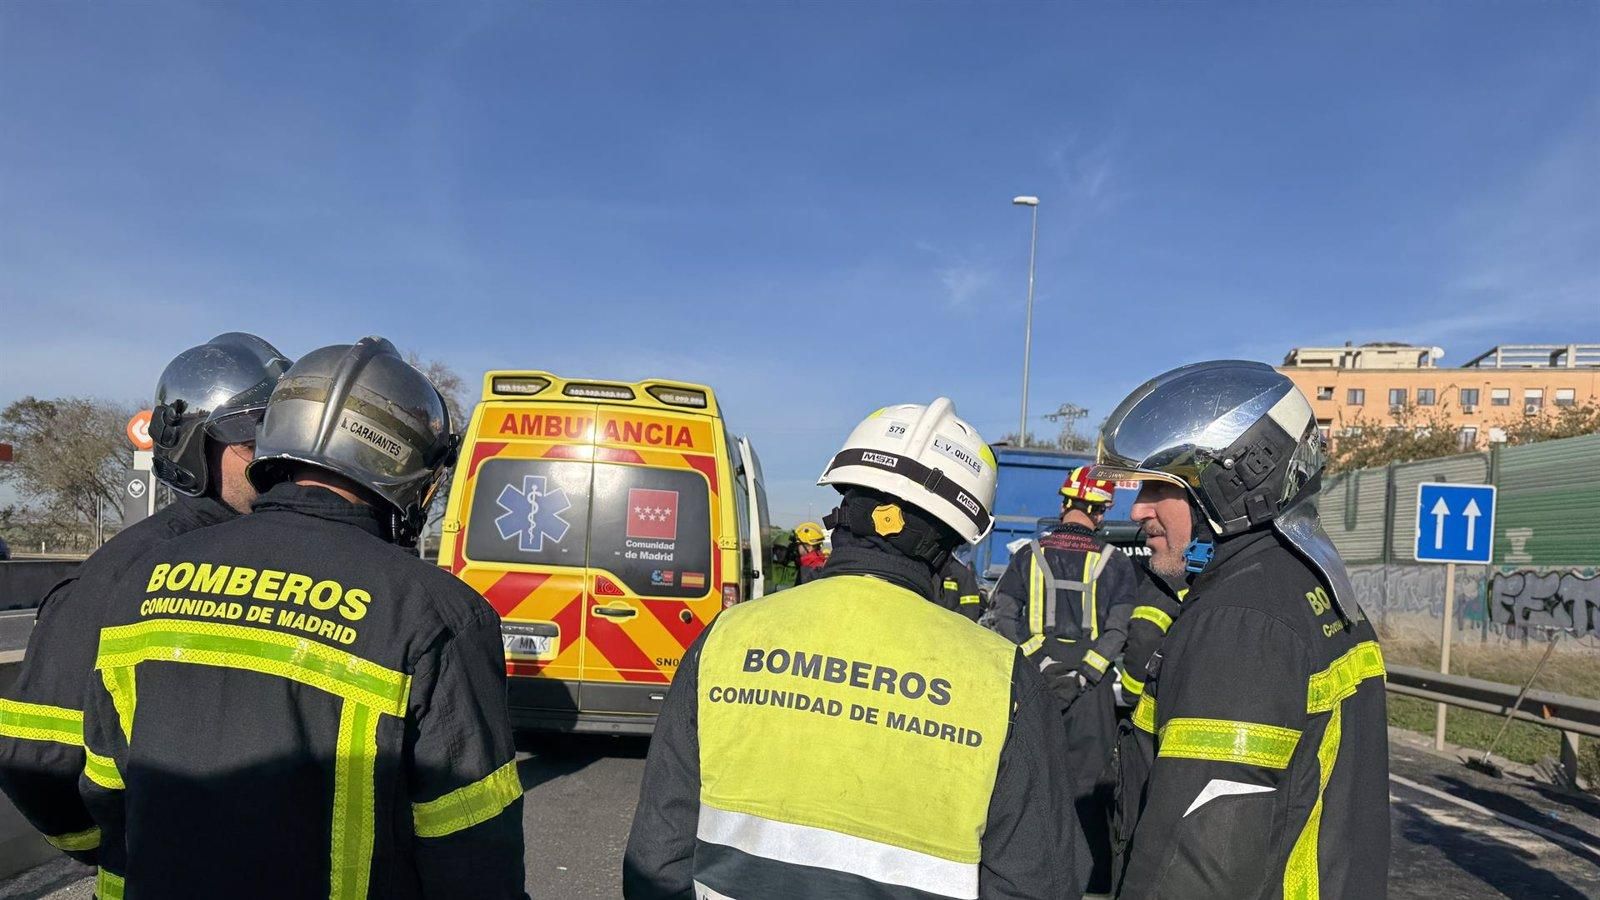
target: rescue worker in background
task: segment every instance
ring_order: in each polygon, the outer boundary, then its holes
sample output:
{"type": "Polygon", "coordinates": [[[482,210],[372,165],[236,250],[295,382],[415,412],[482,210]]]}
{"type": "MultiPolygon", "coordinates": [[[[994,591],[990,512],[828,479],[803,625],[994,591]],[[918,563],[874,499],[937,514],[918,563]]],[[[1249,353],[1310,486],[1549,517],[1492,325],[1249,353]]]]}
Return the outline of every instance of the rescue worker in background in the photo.
{"type": "Polygon", "coordinates": [[[116,534],[80,566],[75,577],[53,587],[41,604],[18,679],[0,699],[0,788],[49,843],[84,863],[95,864],[101,836],[78,794],[78,780],[84,766],[82,730],[84,692],[92,674],[105,596],[119,584],[131,562],[162,541],[245,514],[255,493],[244,474],[267,397],[290,362],[269,343],[251,334],[227,333],[180,353],[164,370],[157,384],[151,428],[154,475],[180,495],[176,501],[116,534]]]}
{"type": "Polygon", "coordinates": [[[996,475],[994,455],[945,398],[928,405],[883,408],[858,426],[818,480],[844,494],[830,518],[835,549],[820,580],[724,611],[685,654],[658,720],[624,861],[623,894],[629,900],[912,898],[1069,898],[1079,896],[1081,863],[1055,707],[1033,667],[1014,646],[937,606],[938,572],[953,549],[989,533],[996,475]]]}
{"type": "Polygon", "coordinates": [[[827,559],[822,550],[823,543],[826,536],[821,526],[811,522],[805,522],[796,527],[793,538],[793,550],[792,554],[796,567],[796,585],[803,585],[817,578],[827,559]]]}
{"type": "Polygon", "coordinates": [[[246,475],[261,493],[251,515],[168,541],[135,561],[111,598],[86,703],[84,797],[104,836],[97,889],[101,898],[524,898],[521,795],[507,710],[499,616],[473,589],[410,550],[456,447],[445,403],[436,388],[380,337],[314,350],[288,370],[271,396],[246,475]]]}
{"type": "Polygon", "coordinates": [[[1149,666],[1171,626],[1181,613],[1183,600],[1189,590],[1183,578],[1169,578],[1149,568],[1147,562],[1135,562],[1135,570],[1138,576],[1134,606],[1130,616],[1127,639],[1119,668],[1122,691],[1122,708],[1125,712],[1137,703],[1144,690],[1149,666]]]}
{"type": "Polygon", "coordinates": [[[1092,478],[1087,466],[1074,468],[1063,481],[1061,525],[1014,553],[994,592],[996,630],[1020,645],[1032,665],[1040,671],[1057,699],[1065,729],[1068,766],[1075,781],[1074,799],[1077,815],[1093,860],[1087,890],[1094,895],[1110,892],[1113,876],[1111,825],[1116,780],[1110,768],[1117,732],[1114,680],[1105,674],[1123,652],[1138,579],[1131,559],[1095,534],[1115,496],[1115,482],[1092,478]]]}
{"type": "Polygon", "coordinates": [[[1189,592],[1162,645],[1120,749],[1119,839],[1131,839],[1118,886],[1121,898],[1384,898],[1389,854],[1387,747],[1383,660],[1373,629],[1356,604],[1341,560],[1320,524],[1314,504],[1324,457],[1310,404],[1289,379],[1263,363],[1218,360],[1177,368],[1138,387],[1103,425],[1097,477],[1145,482],[1132,512],[1147,535],[1154,571],[1169,578],[1188,577],[1189,592]]]}
{"type": "Polygon", "coordinates": [[[985,611],[984,597],[971,568],[952,553],[939,574],[939,591],[937,602],[944,608],[958,613],[976,623],[985,611]]]}

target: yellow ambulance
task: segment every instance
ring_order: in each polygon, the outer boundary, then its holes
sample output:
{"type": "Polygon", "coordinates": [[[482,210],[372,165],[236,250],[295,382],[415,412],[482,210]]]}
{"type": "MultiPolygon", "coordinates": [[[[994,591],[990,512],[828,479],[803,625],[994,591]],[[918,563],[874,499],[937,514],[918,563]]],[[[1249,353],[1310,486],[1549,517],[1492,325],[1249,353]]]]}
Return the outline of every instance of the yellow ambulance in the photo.
{"type": "Polygon", "coordinates": [[[490,371],[466,430],[442,527],[439,563],[478,590],[501,615],[513,723],[524,728],[647,734],[685,650],[722,608],[761,595],[765,581],[766,498],[758,461],[748,440],[737,438],[725,427],[714,393],[706,386],[663,380],[628,382],[565,379],[544,371],[490,371]]]}

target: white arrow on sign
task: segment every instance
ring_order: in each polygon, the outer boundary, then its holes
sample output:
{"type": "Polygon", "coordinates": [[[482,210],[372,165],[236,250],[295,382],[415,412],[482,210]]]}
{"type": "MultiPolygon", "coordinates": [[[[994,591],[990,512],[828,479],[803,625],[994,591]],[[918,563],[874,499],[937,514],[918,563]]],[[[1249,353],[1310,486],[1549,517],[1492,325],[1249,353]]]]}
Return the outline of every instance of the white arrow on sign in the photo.
{"type": "Polygon", "coordinates": [[[1435,539],[1433,545],[1436,550],[1444,547],[1444,525],[1446,517],[1451,513],[1443,497],[1439,497],[1430,512],[1436,519],[1435,539]]]}
{"type": "Polygon", "coordinates": [[[1468,526],[1465,549],[1470,552],[1474,550],[1476,520],[1481,516],[1481,512],[1474,498],[1471,498],[1463,513],[1468,520],[1468,526]]]}

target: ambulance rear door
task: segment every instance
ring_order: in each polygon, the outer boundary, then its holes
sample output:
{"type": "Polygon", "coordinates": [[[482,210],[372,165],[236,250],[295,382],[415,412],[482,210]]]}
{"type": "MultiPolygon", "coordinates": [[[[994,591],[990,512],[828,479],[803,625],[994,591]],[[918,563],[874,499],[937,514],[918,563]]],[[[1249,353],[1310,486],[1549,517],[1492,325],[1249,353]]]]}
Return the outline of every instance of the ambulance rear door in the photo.
{"type": "Polygon", "coordinates": [[[585,615],[586,652],[583,658],[584,712],[656,714],[685,651],[720,608],[722,510],[720,504],[715,420],[707,415],[603,405],[598,410],[588,536],[590,588],[585,615]]]}
{"type": "Polygon", "coordinates": [[[593,431],[598,409],[589,403],[492,403],[485,409],[467,459],[470,501],[464,515],[465,539],[460,576],[478,590],[501,616],[512,707],[572,713],[580,709],[586,625],[587,545],[593,477],[593,431]]]}

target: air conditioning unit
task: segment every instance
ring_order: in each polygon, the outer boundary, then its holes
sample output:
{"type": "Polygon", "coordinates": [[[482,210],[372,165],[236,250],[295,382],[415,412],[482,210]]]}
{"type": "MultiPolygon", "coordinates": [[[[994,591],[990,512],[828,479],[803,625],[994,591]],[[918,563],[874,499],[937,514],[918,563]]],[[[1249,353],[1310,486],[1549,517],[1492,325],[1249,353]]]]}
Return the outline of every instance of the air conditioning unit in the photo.
{"type": "Polygon", "coordinates": [[[1523,412],[1525,416],[1533,416],[1538,414],[1541,408],[1540,404],[1532,403],[1525,403],[1523,412]]]}
{"type": "Polygon", "coordinates": [[[1476,404],[1462,404],[1462,412],[1468,414],[1475,413],[1477,406],[1476,404]]]}

